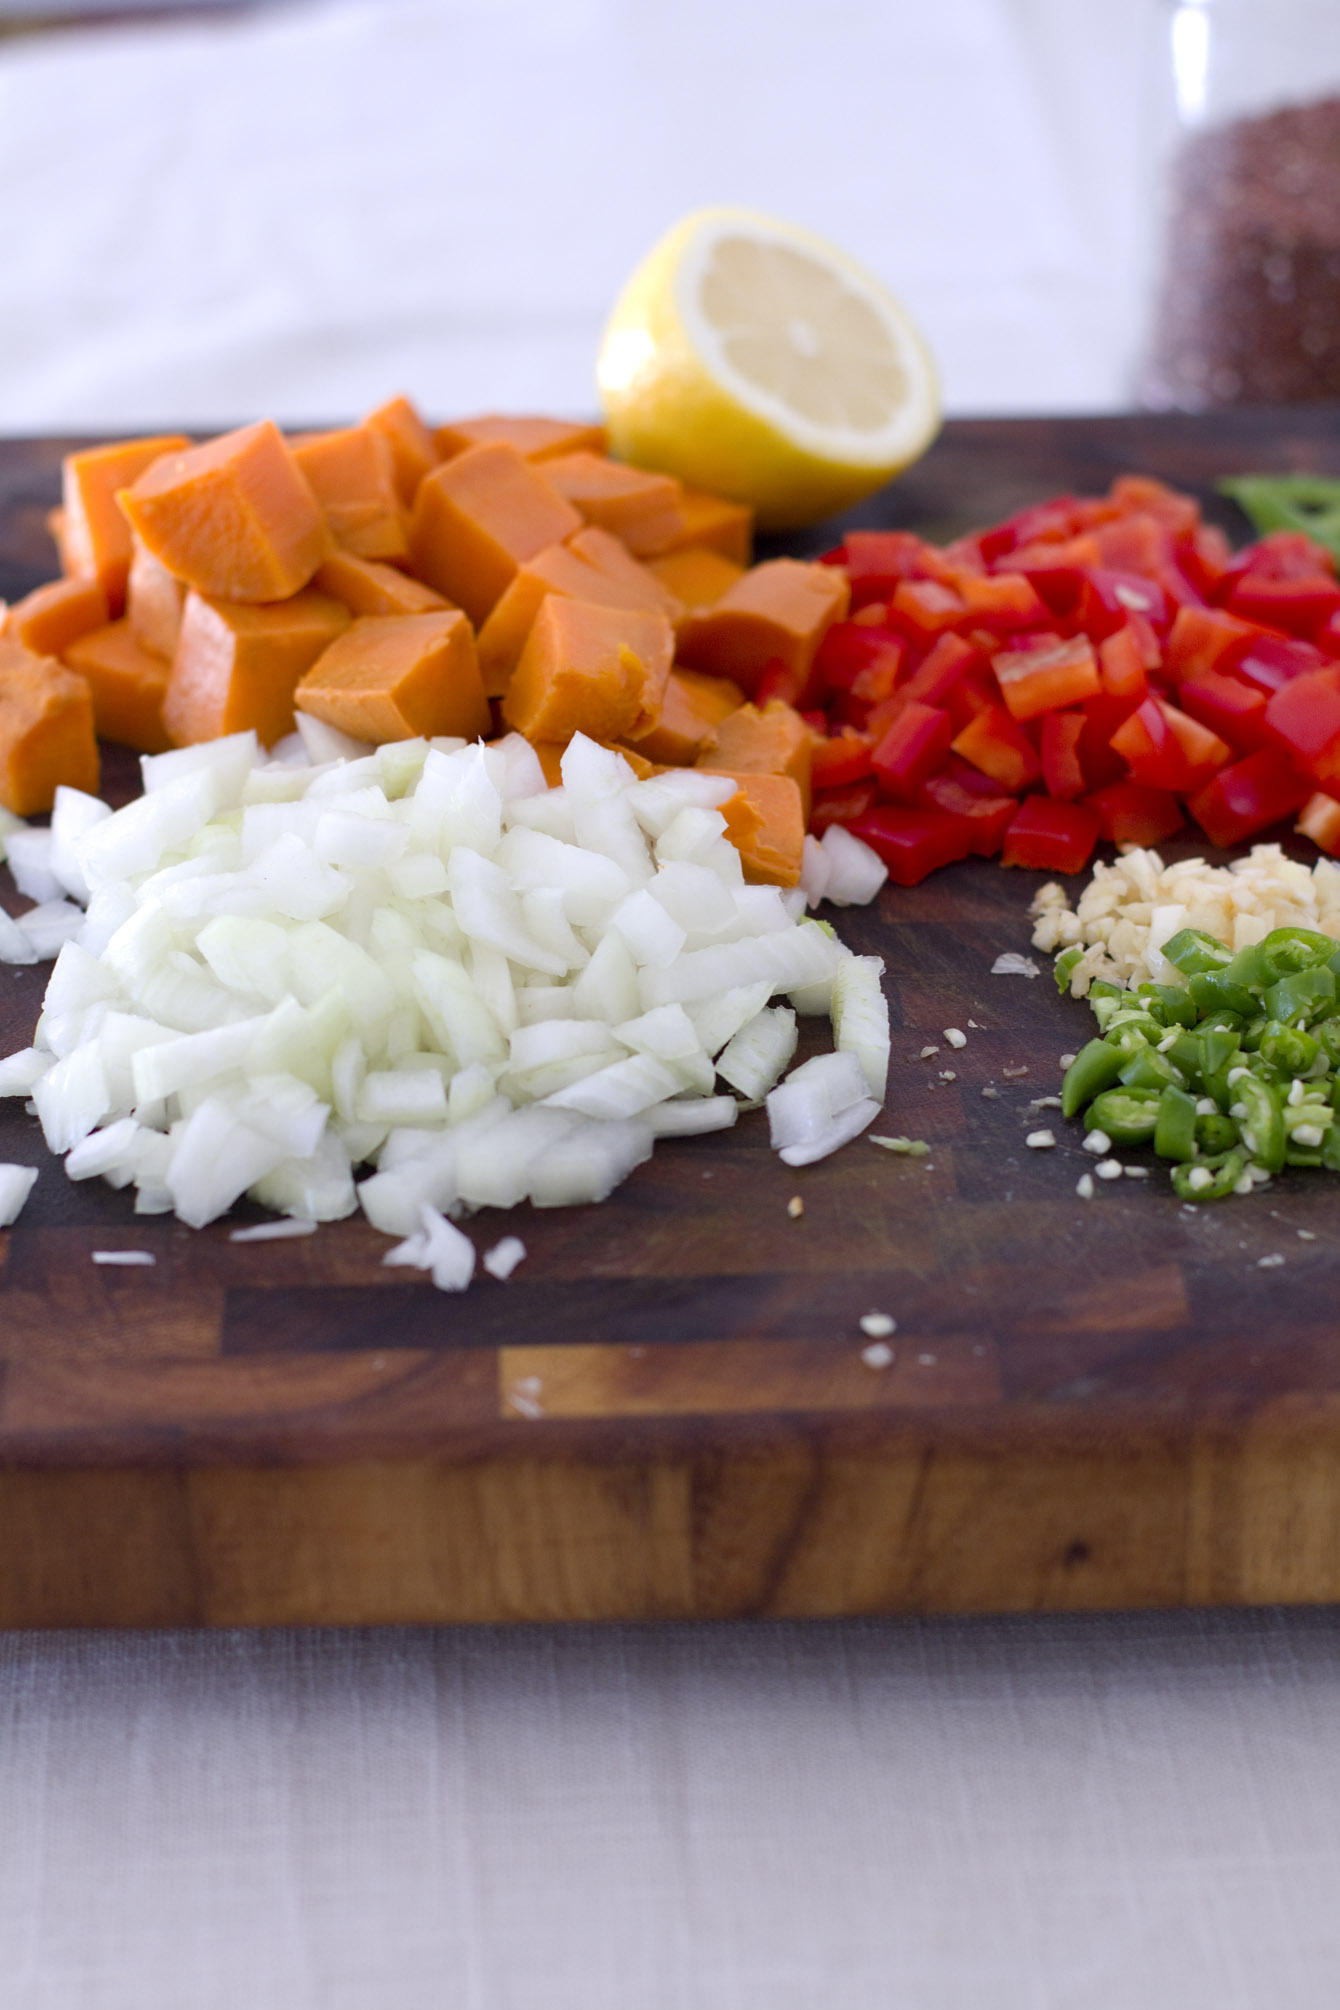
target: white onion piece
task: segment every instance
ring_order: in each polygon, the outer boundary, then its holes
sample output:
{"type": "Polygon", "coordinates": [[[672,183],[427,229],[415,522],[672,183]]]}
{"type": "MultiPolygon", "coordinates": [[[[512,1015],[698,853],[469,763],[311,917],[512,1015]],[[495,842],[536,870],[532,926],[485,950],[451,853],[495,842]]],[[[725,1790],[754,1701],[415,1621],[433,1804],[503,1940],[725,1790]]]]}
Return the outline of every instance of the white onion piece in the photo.
{"type": "Polygon", "coordinates": [[[833,823],[824,834],[822,847],[828,866],[826,898],[837,905],[865,905],[874,899],[888,879],[888,868],[871,847],[840,824],[833,823]]]}
{"type": "Polygon", "coordinates": [[[37,952],[27,935],[4,909],[0,906],[0,962],[16,965],[34,964],[39,960],[37,952]]]}
{"type": "Polygon", "coordinates": [[[526,1257],[525,1244],[517,1236],[506,1236],[495,1245],[482,1257],[482,1264],[485,1271],[499,1281],[506,1281],[526,1257]]]}
{"type": "Polygon", "coordinates": [[[665,1102],[645,1112],[642,1119],[658,1137],[698,1135],[732,1127],[736,1122],[740,1106],[732,1096],[692,1098],[665,1102]]]}
{"type": "Polygon", "coordinates": [[[826,894],[832,870],[830,859],[819,840],[808,834],[804,837],[800,884],[810,907],[817,907],[826,894]]]}
{"type": "Polygon", "coordinates": [[[820,1134],[806,1143],[780,1148],[779,1157],[790,1167],[803,1167],[830,1155],[859,1135],[879,1113],[882,1106],[872,1098],[865,1098],[831,1119],[820,1134]]]}
{"type": "Polygon", "coordinates": [[[52,1056],[34,1047],[18,1051],[0,1061],[0,1097],[30,1097],[36,1085],[53,1065],[52,1056]]]}
{"type": "Polygon", "coordinates": [[[7,847],[9,868],[18,892],[25,897],[38,903],[58,900],[65,889],[56,874],[52,859],[52,835],[48,829],[24,828],[10,834],[7,847]]]}
{"type": "Polygon", "coordinates": [[[50,824],[51,840],[50,862],[52,871],[61,888],[76,900],[87,903],[91,890],[78,857],[78,841],[96,825],[112,815],[111,807],[101,799],[66,785],[57,785],[50,824]]]}
{"type": "Polygon", "coordinates": [[[0,1228],[9,1227],[16,1221],[38,1176],[37,1169],[6,1163],[0,1165],[0,1228]]]}
{"type": "Polygon", "coordinates": [[[0,805],[0,862],[4,862],[7,852],[7,840],[12,833],[27,828],[25,821],[4,807],[0,805]]]}
{"type": "MultiPolygon", "coordinates": [[[[374,751],[370,746],[305,713],[299,712],[295,718],[296,736],[307,760],[313,767],[337,760],[357,759],[374,751]]],[[[273,758],[277,758],[281,750],[278,746],[271,750],[273,758]]]]}
{"type": "Polygon", "coordinates": [[[775,1084],[794,1055],[798,1041],[796,1014],[785,1006],[762,1010],[733,1036],[716,1061],[716,1073],[749,1101],[759,1103],[775,1084]]]}
{"type": "Polygon", "coordinates": [[[868,1093],[882,1102],[885,1094],[891,1047],[889,1016],[880,981],[883,970],[882,958],[851,956],[843,959],[834,976],[832,990],[832,1016],[837,1050],[854,1052],[861,1065],[868,1093]]]}

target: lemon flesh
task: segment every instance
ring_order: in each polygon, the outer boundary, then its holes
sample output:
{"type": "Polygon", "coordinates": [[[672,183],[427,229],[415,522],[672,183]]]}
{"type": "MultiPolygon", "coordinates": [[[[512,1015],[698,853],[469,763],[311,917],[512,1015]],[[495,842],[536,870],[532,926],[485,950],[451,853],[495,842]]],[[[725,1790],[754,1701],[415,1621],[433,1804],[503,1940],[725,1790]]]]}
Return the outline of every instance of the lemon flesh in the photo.
{"type": "Polygon", "coordinates": [[[622,290],[604,334],[596,373],[613,451],[621,458],[751,504],[763,528],[794,528],[847,506],[891,478],[924,451],[938,430],[941,409],[934,367],[925,344],[898,300],[844,252],[796,226],[748,210],[717,208],[690,214],[651,250],[622,290]]]}

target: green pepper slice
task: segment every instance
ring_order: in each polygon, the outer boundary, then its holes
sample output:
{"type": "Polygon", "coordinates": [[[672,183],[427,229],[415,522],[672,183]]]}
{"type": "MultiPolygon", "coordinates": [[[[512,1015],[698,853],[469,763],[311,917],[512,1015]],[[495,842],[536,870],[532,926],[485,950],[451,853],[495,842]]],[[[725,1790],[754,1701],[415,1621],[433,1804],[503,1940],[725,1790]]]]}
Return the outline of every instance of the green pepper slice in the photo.
{"type": "Polygon", "coordinates": [[[1067,1118],[1072,1118],[1100,1093],[1116,1084],[1125,1059],[1119,1047],[1100,1039],[1091,1039],[1079,1052],[1067,1070],[1062,1083],[1062,1113],[1067,1118]]]}
{"type": "Polygon", "coordinates": [[[1231,981],[1224,971],[1212,970],[1191,975],[1188,981],[1188,988],[1200,1011],[1207,1014],[1226,1008],[1239,1013],[1246,1019],[1257,1011],[1256,999],[1246,988],[1231,981]]]}
{"type": "Polygon", "coordinates": [[[1185,1077],[1168,1056],[1154,1048],[1144,1047],[1128,1059],[1120,1070],[1119,1080],[1127,1087],[1159,1090],[1168,1085],[1185,1088],[1185,1077]]]}
{"type": "Polygon", "coordinates": [[[1325,1053],[1332,1066],[1340,1065],[1340,1017],[1330,1017],[1319,1022],[1310,1029],[1312,1033],[1325,1053]]]}
{"type": "Polygon", "coordinates": [[[1267,982],[1272,983],[1285,976],[1327,963],[1337,953],[1335,940],[1316,931],[1294,926],[1278,928],[1270,932],[1257,947],[1261,953],[1261,966],[1267,982]]]}
{"type": "Polygon", "coordinates": [[[1240,1051],[1238,1032],[1203,1025],[1198,1033],[1199,1059],[1198,1064],[1201,1075],[1206,1078],[1234,1064],[1234,1058],[1240,1051]]]}
{"type": "Polygon", "coordinates": [[[1162,945],[1161,954],[1187,976],[1224,969],[1232,959],[1232,953],[1226,945],[1204,931],[1188,928],[1177,932],[1162,945]]]}
{"type": "Polygon", "coordinates": [[[1197,1119],[1195,1098],[1177,1087],[1170,1085],[1162,1091],[1159,1100],[1153,1142],[1155,1153],[1162,1158],[1183,1161],[1191,1160],[1196,1154],[1196,1131],[1197,1119]]]}
{"type": "Polygon", "coordinates": [[[1171,1175],[1174,1190],[1182,1199],[1194,1202],[1220,1200],[1232,1194],[1246,1167],[1246,1162],[1241,1152],[1230,1150],[1217,1161],[1205,1159],[1174,1165],[1171,1175]],[[1211,1171],[1212,1176],[1209,1182],[1192,1184],[1192,1179],[1203,1170],[1211,1171]]]}
{"type": "Polygon", "coordinates": [[[1186,987],[1141,982],[1134,995],[1143,1002],[1152,1015],[1168,1026],[1175,1024],[1190,1028],[1197,1024],[1199,1015],[1195,1002],[1186,987]]]}
{"type": "Polygon", "coordinates": [[[1058,991],[1064,994],[1068,992],[1071,974],[1085,952],[1082,944],[1075,944],[1065,950],[1055,958],[1054,973],[1058,991]]]}
{"type": "Polygon", "coordinates": [[[1306,1074],[1321,1050],[1318,1041],[1308,1033],[1275,1020],[1268,1022],[1262,1034],[1258,1051],[1262,1062],[1280,1075],[1290,1078],[1306,1074]]]}
{"type": "Polygon", "coordinates": [[[1196,1145],[1202,1154],[1217,1155],[1232,1149],[1238,1142],[1238,1129],[1234,1120],[1226,1115],[1205,1113],[1197,1116],[1195,1130],[1196,1145]]]}
{"type": "Polygon", "coordinates": [[[1326,1016],[1326,1009],[1334,1004],[1337,994],[1336,978],[1328,968],[1310,968],[1280,979],[1269,987],[1264,998],[1266,1011],[1272,1019],[1302,1023],[1326,1016]]]}
{"type": "Polygon", "coordinates": [[[1086,1117],[1088,1128],[1102,1130],[1115,1144],[1132,1145],[1147,1143],[1154,1135],[1158,1117],[1159,1091],[1152,1088],[1114,1087],[1100,1094],[1089,1107],[1086,1117]]]}
{"type": "Polygon", "coordinates": [[[1267,1086],[1254,1076],[1246,1075],[1233,1084],[1234,1100],[1243,1106],[1245,1115],[1239,1120],[1242,1143],[1252,1159],[1271,1172],[1278,1172],[1283,1165],[1287,1140],[1281,1111],[1267,1086]]]}

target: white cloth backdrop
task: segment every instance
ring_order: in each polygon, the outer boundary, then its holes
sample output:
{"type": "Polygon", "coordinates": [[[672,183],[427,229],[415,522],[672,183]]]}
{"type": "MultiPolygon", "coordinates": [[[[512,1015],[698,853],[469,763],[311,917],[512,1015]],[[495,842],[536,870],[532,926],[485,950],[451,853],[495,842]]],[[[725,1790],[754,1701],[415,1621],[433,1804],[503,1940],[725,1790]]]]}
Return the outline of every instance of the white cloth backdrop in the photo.
{"type": "Polygon", "coordinates": [[[1100,409],[1122,404],[1139,320],[1137,197],[1143,48],[1153,0],[528,0],[385,0],[13,42],[0,51],[0,428],[12,430],[348,417],[402,388],[442,415],[486,405],[582,412],[594,407],[593,362],[601,325],[624,274],[665,228],[697,204],[738,201],[790,216],[844,242],[905,297],[935,346],[954,411],[1100,409]]]}
{"type": "Polygon", "coordinates": [[[1334,2010],[1340,1937],[1340,1617],[1327,1613],[343,1634],[0,1637],[0,2001],[7,2010],[1334,2010]]]}
{"type": "MultiPolygon", "coordinates": [[[[0,2010],[985,2010],[1332,2010],[1340,1996],[1340,1619],[1331,1612],[1058,1620],[248,1636],[0,1636],[0,2010]]],[[[847,243],[902,292],[935,343],[954,411],[1119,407],[1139,322],[1139,123],[1146,0],[827,0],[426,4],[388,3],[43,38],[0,45],[0,429],[348,416],[401,387],[438,413],[484,406],[590,409],[593,345],[618,278],[658,232],[690,205],[728,198],[787,213],[847,243]]]]}

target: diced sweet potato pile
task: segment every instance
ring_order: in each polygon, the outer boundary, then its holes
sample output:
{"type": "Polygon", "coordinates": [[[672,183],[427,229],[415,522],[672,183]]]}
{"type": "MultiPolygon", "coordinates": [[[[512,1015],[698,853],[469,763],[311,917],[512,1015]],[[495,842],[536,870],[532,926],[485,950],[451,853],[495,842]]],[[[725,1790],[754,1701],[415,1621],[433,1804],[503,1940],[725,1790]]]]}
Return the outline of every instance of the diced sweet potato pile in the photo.
{"type": "Polygon", "coordinates": [[[794,885],[810,803],[812,728],[768,684],[780,675],[802,688],[827,630],[848,612],[847,579],[835,568],[782,559],[751,568],[752,518],[745,506],[610,459],[600,427],[548,418],[483,415],[432,428],[399,396],[353,426],[286,436],[268,420],[198,444],[168,435],[71,453],[52,527],[63,575],[7,611],[0,643],[0,801],[21,812],[46,808],[59,781],[96,786],[98,737],[152,752],[249,729],[273,747],[305,713],[360,741],[523,732],[556,782],[563,748],[578,731],[620,750],[640,774],[694,765],[738,780],[724,813],[751,879],[794,885]]]}

